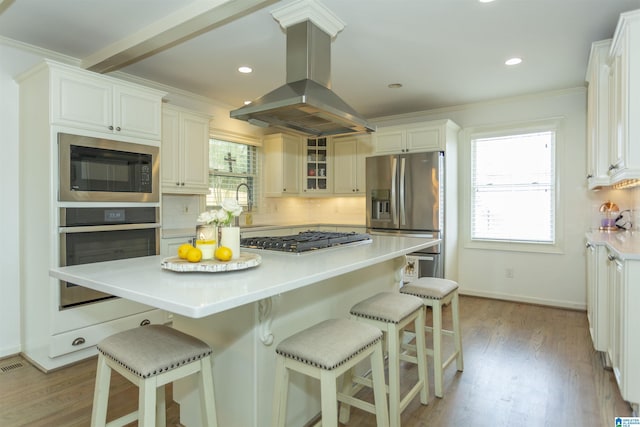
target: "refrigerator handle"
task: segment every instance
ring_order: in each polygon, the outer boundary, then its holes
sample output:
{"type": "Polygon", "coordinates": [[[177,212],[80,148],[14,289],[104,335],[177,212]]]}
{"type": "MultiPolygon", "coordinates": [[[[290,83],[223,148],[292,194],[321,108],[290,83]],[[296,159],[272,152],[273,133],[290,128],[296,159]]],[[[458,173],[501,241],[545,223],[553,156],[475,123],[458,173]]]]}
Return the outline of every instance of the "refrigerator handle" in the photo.
{"type": "Polygon", "coordinates": [[[392,179],[391,186],[391,198],[390,202],[391,218],[392,223],[396,225],[397,217],[398,217],[397,206],[396,200],[397,200],[396,194],[397,174],[397,157],[392,157],[392,168],[391,175],[392,179]]]}
{"type": "Polygon", "coordinates": [[[401,163],[400,170],[400,178],[399,193],[400,215],[400,225],[402,226],[406,225],[405,199],[405,166],[406,158],[400,158],[401,163]]]}

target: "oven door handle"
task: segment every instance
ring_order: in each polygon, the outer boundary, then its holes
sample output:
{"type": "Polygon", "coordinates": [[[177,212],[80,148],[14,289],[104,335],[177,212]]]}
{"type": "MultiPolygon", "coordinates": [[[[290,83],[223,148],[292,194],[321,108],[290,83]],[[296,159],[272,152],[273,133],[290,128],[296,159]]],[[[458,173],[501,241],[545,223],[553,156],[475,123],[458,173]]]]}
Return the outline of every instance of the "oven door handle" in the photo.
{"type": "Polygon", "coordinates": [[[156,223],[146,223],[142,224],[129,224],[107,225],[84,226],[70,227],[59,227],[59,233],[62,234],[66,233],[66,234],[86,232],[116,231],[121,230],[134,230],[143,229],[160,228],[162,224],[156,223]]]}

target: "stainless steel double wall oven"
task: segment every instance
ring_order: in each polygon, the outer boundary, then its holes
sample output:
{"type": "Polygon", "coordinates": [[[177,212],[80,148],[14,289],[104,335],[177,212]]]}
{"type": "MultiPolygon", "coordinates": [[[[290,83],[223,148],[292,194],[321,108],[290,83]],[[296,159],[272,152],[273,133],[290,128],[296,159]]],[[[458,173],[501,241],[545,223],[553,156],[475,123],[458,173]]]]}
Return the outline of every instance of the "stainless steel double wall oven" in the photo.
{"type": "MultiPolygon", "coordinates": [[[[60,266],[74,265],[154,255],[159,254],[159,146],[140,144],[62,133],[58,133],[59,188],[59,242],[60,266]]],[[[63,309],[104,300],[113,296],[76,285],[61,281],[59,308],[63,309]]]]}

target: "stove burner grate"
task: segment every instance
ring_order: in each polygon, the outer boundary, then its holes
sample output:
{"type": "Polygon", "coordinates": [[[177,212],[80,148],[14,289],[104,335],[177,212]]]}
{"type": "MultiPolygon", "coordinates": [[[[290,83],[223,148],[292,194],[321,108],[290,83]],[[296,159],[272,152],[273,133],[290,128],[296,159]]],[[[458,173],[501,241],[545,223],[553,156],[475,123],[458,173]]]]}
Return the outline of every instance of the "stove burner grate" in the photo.
{"type": "Polygon", "coordinates": [[[264,236],[241,238],[241,247],[256,249],[262,249],[280,251],[298,253],[339,246],[353,243],[371,241],[370,235],[357,233],[309,231],[305,231],[295,235],[279,236],[264,236]]]}

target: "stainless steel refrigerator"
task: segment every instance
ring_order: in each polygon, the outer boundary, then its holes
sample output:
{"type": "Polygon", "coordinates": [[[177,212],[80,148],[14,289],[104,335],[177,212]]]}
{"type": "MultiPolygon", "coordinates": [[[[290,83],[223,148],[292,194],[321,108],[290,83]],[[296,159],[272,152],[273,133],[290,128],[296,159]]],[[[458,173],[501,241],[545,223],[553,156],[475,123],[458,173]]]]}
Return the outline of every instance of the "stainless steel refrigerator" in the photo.
{"type": "MultiPolygon", "coordinates": [[[[409,235],[414,234],[444,239],[444,152],[428,152],[368,157],[366,161],[366,222],[370,234],[388,233],[409,235]]],[[[409,281],[414,277],[444,277],[444,254],[441,249],[445,246],[441,244],[427,249],[422,252],[409,254],[405,268],[405,277],[409,281]]]]}

